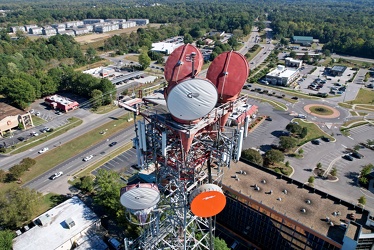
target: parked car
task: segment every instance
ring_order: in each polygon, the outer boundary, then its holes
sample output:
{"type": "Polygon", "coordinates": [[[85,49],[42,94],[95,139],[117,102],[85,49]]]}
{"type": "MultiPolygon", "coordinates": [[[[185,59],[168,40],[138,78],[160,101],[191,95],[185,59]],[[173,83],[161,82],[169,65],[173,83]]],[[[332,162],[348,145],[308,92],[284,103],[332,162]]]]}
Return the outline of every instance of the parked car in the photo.
{"type": "Polygon", "coordinates": [[[356,151],[352,151],[354,152],[350,153],[350,157],[351,156],[358,159],[362,159],[364,156],[356,151]]]}
{"type": "Polygon", "coordinates": [[[38,136],[40,134],[34,131],[29,134],[33,136],[38,136]]]}
{"type": "Polygon", "coordinates": [[[92,159],[93,157],[93,155],[91,155],[84,157],[83,160],[84,161],[86,162],[92,159]]]}
{"type": "Polygon", "coordinates": [[[351,155],[347,154],[346,154],[341,157],[347,160],[352,161],[353,161],[353,157],[351,155]]]}
{"type": "Polygon", "coordinates": [[[317,139],[313,140],[310,142],[315,145],[320,145],[320,141],[317,139]]]}
{"type": "Polygon", "coordinates": [[[39,111],[34,114],[37,116],[41,116],[41,113],[39,111]]]}
{"type": "Polygon", "coordinates": [[[35,112],[34,108],[33,110],[32,108],[29,112],[30,114],[34,114],[35,112]]]}
{"type": "Polygon", "coordinates": [[[269,116],[267,116],[266,119],[268,121],[272,121],[272,118],[269,116]]]}
{"type": "Polygon", "coordinates": [[[18,137],[17,139],[20,141],[24,141],[26,139],[23,137],[18,137]]]}
{"type": "Polygon", "coordinates": [[[109,245],[114,249],[116,250],[121,249],[121,244],[118,240],[114,238],[110,238],[108,241],[109,245]]]}
{"type": "Polygon", "coordinates": [[[330,142],[330,138],[326,137],[322,137],[321,139],[326,142],[330,142]]]}
{"type": "Polygon", "coordinates": [[[49,150],[49,148],[47,147],[45,147],[37,152],[40,154],[41,154],[49,150]]]}
{"type": "Polygon", "coordinates": [[[61,172],[55,173],[49,178],[52,180],[54,180],[59,177],[63,175],[63,172],[59,171],[61,172]]]}

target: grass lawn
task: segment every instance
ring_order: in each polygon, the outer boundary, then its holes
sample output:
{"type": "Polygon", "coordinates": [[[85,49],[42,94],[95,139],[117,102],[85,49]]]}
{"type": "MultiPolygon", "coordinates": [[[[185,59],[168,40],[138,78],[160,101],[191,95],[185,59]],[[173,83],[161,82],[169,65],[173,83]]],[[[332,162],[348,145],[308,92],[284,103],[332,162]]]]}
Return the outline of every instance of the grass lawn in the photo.
{"type": "Polygon", "coordinates": [[[41,118],[34,115],[32,115],[32,119],[34,126],[38,126],[46,122],[45,120],[41,118]]]}
{"type": "Polygon", "coordinates": [[[338,103],[338,105],[344,108],[350,109],[351,107],[352,109],[352,105],[345,103],[338,103]]]}
{"type": "Polygon", "coordinates": [[[138,55],[126,55],[123,57],[127,60],[134,61],[134,62],[138,62],[139,58],[138,60],[138,55]]]}
{"type": "Polygon", "coordinates": [[[360,118],[362,119],[358,118],[357,119],[345,122],[341,127],[350,128],[356,127],[362,125],[366,124],[369,122],[362,120],[364,119],[360,118]],[[351,125],[354,124],[356,125],[351,125]]]}
{"type": "Polygon", "coordinates": [[[363,89],[361,88],[355,100],[346,102],[346,103],[351,104],[374,104],[374,91],[363,89]]]}
{"type": "Polygon", "coordinates": [[[110,104],[109,105],[101,106],[96,110],[93,110],[91,111],[97,114],[104,114],[112,111],[118,108],[117,106],[110,104]]]}
{"type": "Polygon", "coordinates": [[[258,48],[254,51],[249,51],[247,52],[251,55],[247,58],[246,58],[248,62],[252,60],[262,49],[260,46],[259,48],[258,48]]]}
{"type": "Polygon", "coordinates": [[[110,61],[105,59],[106,60],[101,60],[97,62],[75,69],[75,71],[82,71],[94,68],[101,67],[99,66],[104,66],[104,67],[109,65],[110,63],[110,61]]]}
{"type": "Polygon", "coordinates": [[[318,126],[313,123],[305,122],[303,120],[299,119],[293,119],[293,121],[298,122],[300,126],[305,127],[307,128],[308,132],[306,137],[302,139],[299,139],[298,144],[299,146],[302,145],[307,142],[314,139],[319,138],[324,136],[330,138],[330,140],[334,140],[334,138],[322,131],[318,126]]]}
{"type": "Polygon", "coordinates": [[[314,106],[310,108],[310,110],[312,114],[323,115],[330,115],[334,113],[332,109],[326,107],[320,106],[314,106]]]}
{"type": "Polygon", "coordinates": [[[24,184],[25,183],[33,179],[47,171],[57,165],[80,153],[89,147],[103,140],[133,124],[133,122],[127,122],[128,115],[124,115],[99,127],[80,136],[69,142],[51,149],[47,152],[35,158],[36,164],[32,167],[31,171],[25,172],[21,178],[24,184]],[[100,131],[105,131],[105,134],[101,134],[100,131]]]}
{"type": "Polygon", "coordinates": [[[73,118],[69,118],[69,123],[54,130],[53,132],[41,134],[39,136],[31,138],[26,141],[18,143],[15,147],[16,148],[8,148],[6,152],[6,153],[15,154],[22,152],[23,152],[43,143],[46,141],[56,137],[80,125],[83,121],[78,118],[72,117],[73,118]]]}
{"type": "Polygon", "coordinates": [[[287,167],[284,163],[278,162],[280,163],[276,163],[273,165],[269,166],[269,168],[278,173],[284,174],[284,175],[288,176],[292,173],[292,169],[291,167],[287,167]]]}

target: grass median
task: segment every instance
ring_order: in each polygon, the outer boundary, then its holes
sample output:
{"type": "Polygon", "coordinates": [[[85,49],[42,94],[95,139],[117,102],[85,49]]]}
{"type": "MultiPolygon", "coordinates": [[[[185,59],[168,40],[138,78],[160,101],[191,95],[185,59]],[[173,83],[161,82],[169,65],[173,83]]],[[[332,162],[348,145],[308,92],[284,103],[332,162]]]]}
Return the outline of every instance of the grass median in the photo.
{"type": "Polygon", "coordinates": [[[288,110],[287,106],[284,104],[271,100],[265,98],[252,95],[248,94],[248,97],[254,99],[260,100],[262,102],[266,102],[273,106],[274,109],[277,110],[285,111],[288,110]]]}
{"type": "Polygon", "coordinates": [[[294,122],[298,122],[301,127],[306,127],[308,132],[305,138],[299,139],[298,144],[300,146],[311,140],[323,137],[327,137],[331,140],[335,140],[334,138],[323,131],[315,124],[311,122],[306,122],[300,119],[293,119],[294,122]]]}
{"type": "Polygon", "coordinates": [[[127,114],[118,118],[115,118],[111,121],[76,138],[62,145],[57,145],[51,149],[47,152],[35,158],[36,163],[30,171],[25,172],[21,178],[23,183],[25,183],[41,175],[47,171],[82,152],[88,148],[108,138],[112,135],[132,125],[133,122],[127,122],[128,116],[127,114]]]}

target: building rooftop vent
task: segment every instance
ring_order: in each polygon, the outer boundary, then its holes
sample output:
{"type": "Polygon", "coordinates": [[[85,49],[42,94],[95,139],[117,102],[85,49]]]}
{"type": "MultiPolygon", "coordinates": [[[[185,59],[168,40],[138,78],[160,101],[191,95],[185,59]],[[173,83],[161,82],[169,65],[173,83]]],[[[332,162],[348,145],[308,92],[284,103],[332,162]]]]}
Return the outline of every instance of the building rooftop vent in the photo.
{"type": "Polygon", "coordinates": [[[71,218],[69,218],[65,220],[65,222],[69,229],[70,229],[75,226],[75,223],[73,219],[71,218]]]}

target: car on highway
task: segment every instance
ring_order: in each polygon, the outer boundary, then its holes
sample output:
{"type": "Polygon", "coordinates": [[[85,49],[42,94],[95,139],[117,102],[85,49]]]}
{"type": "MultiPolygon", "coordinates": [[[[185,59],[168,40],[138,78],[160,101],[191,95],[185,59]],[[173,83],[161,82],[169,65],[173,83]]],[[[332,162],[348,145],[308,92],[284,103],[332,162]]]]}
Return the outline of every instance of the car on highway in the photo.
{"type": "Polygon", "coordinates": [[[41,154],[49,150],[49,148],[47,147],[45,147],[37,152],[40,154],[41,154]]]}
{"type": "Polygon", "coordinates": [[[63,175],[63,172],[59,171],[61,172],[55,173],[49,178],[52,180],[54,180],[59,177],[63,175]]]}
{"type": "Polygon", "coordinates": [[[320,141],[317,139],[315,139],[310,142],[315,145],[320,145],[320,141]]]}
{"type": "Polygon", "coordinates": [[[342,158],[348,160],[349,161],[353,161],[353,157],[351,155],[347,154],[346,154],[342,156],[342,158]]]}
{"type": "Polygon", "coordinates": [[[115,141],[111,143],[110,142],[109,147],[112,147],[116,145],[118,143],[115,141]]]}
{"type": "Polygon", "coordinates": [[[83,160],[84,161],[86,162],[92,159],[93,157],[93,155],[91,155],[84,157],[83,160]]]}

